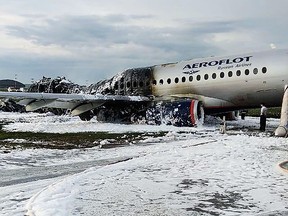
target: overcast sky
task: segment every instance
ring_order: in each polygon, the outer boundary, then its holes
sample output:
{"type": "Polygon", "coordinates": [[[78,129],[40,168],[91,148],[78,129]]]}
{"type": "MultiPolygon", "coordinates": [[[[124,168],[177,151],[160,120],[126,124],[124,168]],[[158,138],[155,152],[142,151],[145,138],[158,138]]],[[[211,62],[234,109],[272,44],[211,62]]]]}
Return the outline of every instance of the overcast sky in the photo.
{"type": "Polygon", "coordinates": [[[31,83],[31,79],[37,80],[44,76],[49,77],[64,76],[73,82],[80,84],[88,84],[110,77],[126,68],[148,66],[162,63],[173,62],[199,57],[231,54],[277,48],[288,48],[288,18],[287,14],[288,0],[177,0],[144,0],[49,0],[45,1],[33,0],[0,0],[0,79],[15,79],[27,83],[31,83]]]}

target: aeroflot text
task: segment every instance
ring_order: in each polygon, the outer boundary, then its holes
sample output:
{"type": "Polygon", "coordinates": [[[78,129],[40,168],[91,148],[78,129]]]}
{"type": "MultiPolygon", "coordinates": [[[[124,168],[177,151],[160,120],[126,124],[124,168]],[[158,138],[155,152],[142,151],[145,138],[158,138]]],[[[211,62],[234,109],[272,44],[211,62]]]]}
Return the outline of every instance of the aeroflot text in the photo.
{"type": "Polygon", "coordinates": [[[199,68],[213,66],[221,65],[225,64],[227,65],[235,63],[244,63],[249,62],[252,56],[248,56],[246,57],[239,57],[232,59],[226,59],[218,60],[207,62],[195,63],[191,65],[186,65],[183,69],[199,68]]]}

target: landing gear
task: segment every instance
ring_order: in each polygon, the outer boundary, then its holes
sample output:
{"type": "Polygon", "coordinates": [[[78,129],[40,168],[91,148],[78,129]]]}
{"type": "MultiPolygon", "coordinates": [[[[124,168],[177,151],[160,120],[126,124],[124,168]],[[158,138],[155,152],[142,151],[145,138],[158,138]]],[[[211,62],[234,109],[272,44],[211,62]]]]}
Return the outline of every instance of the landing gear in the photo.
{"type": "Polygon", "coordinates": [[[227,130],[226,123],[226,117],[224,114],[222,121],[220,129],[220,133],[222,134],[226,134],[226,128],[227,130]]]}
{"type": "Polygon", "coordinates": [[[284,93],[283,98],[281,110],[280,124],[276,130],[275,131],[275,136],[280,137],[287,137],[288,133],[288,85],[286,85],[284,89],[284,93]]]}

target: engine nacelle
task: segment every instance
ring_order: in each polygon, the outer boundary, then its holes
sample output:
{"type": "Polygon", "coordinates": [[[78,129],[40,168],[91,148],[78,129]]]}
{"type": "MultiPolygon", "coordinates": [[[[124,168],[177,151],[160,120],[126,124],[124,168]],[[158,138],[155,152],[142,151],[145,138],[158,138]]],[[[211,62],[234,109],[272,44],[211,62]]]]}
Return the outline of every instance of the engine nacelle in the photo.
{"type": "Polygon", "coordinates": [[[203,106],[201,102],[197,100],[182,100],[184,101],[179,101],[169,102],[158,104],[154,107],[153,108],[148,110],[146,115],[148,122],[149,123],[153,122],[157,124],[161,123],[170,125],[179,126],[194,126],[203,124],[204,120],[204,111],[203,106]]]}

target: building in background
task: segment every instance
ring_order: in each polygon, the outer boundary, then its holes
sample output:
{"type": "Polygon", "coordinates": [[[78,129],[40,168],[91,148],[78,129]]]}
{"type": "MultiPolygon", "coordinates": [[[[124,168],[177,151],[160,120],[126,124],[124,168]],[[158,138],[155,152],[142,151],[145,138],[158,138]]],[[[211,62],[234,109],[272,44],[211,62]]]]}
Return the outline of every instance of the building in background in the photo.
{"type": "Polygon", "coordinates": [[[5,79],[4,80],[0,80],[0,89],[4,90],[13,91],[23,91],[25,87],[26,86],[22,83],[15,80],[5,79]]]}

